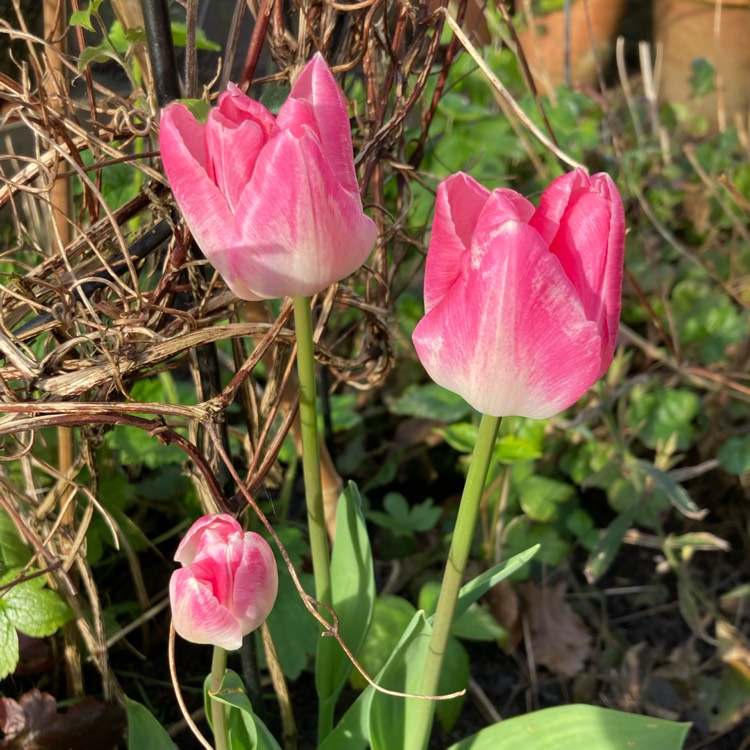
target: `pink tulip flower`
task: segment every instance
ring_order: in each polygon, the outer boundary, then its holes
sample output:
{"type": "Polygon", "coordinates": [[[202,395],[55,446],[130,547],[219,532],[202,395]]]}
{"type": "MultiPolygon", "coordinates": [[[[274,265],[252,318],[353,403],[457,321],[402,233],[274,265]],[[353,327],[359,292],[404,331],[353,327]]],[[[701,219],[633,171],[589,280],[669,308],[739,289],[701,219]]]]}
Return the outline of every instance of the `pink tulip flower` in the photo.
{"type": "Polygon", "coordinates": [[[309,296],[350,275],[363,264],[373,247],[378,233],[373,221],[364,214],[354,169],[351,133],[346,101],[322,56],[317,53],[302,71],[276,117],[233,85],[221,94],[204,127],[183,104],[173,103],[162,114],[159,138],[163,165],[175,198],[198,245],[235,294],[246,301],[289,296],[309,296]]]}
{"type": "Polygon", "coordinates": [[[170,597],[175,631],[190,642],[219,646],[229,650],[239,649],[243,636],[258,628],[266,619],[276,599],[278,584],[278,574],[273,553],[267,542],[255,532],[243,532],[242,527],[230,514],[206,515],[194,523],[178,547],[174,558],[184,566],[174,572],[170,581],[170,597]]]}
{"type": "Polygon", "coordinates": [[[425,315],[412,334],[418,356],[433,381],[461,395],[478,411],[493,416],[549,417],[572,405],[611,366],[620,316],[624,247],[624,213],[618,190],[606,173],[589,176],[580,169],[556,179],[544,192],[538,208],[509,188],[490,191],[462,172],[447,178],[438,188],[436,212],[427,258],[424,283],[425,315]]]}

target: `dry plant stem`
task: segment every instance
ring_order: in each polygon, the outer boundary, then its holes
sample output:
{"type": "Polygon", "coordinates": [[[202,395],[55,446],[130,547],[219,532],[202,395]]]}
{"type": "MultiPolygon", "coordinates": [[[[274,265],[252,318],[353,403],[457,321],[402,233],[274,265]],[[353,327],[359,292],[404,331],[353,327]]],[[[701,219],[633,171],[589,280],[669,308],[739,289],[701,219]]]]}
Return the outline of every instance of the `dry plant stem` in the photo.
{"type": "Polygon", "coordinates": [[[283,743],[286,750],[297,750],[297,730],[291,701],[287,685],[268,625],[265,621],[261,626],[260,632],[269,672],[277,698],[281,716],[283,743]]]}
{"type": "Polygon", "coordinates": [[[312,318],[309,297],[293,297],[297,348],[297,365],[300,394],[299,412],[302,447],[302,457],[308,520],[316,595],[319,601],[331,603],[330,562],[323,499],[317,419],[315,369],[312,318]]]}
{"type": "Polygon", "coordinates": [[[551,152],[564,163],[573,168],[586,168],[567,154],[539,129],[523,110],[489,67],[477,50],[448,11],[444,7],[442,10],[447,22],[464,47],[474,60],[492,85],[511,107],[514,113],[530,132],[551,152]]]}
{"type": "MultiPolygon", "coordinates": [[[[419,693],[432,696],[437,692],[442,664],[450,632],[459,592],[471,549],[484,487],[501,419],[483,414],[480,424],[476,443],[465,483],[433,623],[431,635],[419,693]]],[[[419,750],[427,747],[435,708],[434,701],[420,701],[415,707],[414,723],[410,729],[410,749],[419,750]]]]}
{"type": "Polygon", "coordinates": [[[220,690],[226,670],[227,654],[226,650],[214,645],[209,690],[212,723],[216,750],[227,750],[227,732],[224,705],[212,697],[220,690]]]}
{"type": "Polygon", "coordinates": [[[213,746],[209,743],[203,735],[193,719],[184,701],[177,676],[175,654],[175,639],[176,633],[173,621],[170,621],[170,628],[168,646],[168,659],[172,684],[179,707],[187,724],[200,744],[207,750],[214,750],[213,746]]]}

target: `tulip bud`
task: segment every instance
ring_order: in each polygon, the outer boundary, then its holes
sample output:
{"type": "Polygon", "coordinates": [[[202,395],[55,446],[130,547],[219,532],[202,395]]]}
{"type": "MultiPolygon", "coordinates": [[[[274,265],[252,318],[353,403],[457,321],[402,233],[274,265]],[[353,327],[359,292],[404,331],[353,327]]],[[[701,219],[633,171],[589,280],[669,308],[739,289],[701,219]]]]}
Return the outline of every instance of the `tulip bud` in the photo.
{"type": "Polygon", "coordinates": [[[346,101],[322,56],[317,53],[302,71],[276,118],[262,105],[233,86],[219,96],[218,106],[210,111],[206,125],[199,124],[185,105],[173,103],[163,112],[159,138],[164,169],[187,224],[203,252],[238,298],[253,300],[290,296],[310,296],[353,273],[365,262],[378,236],[374,222],[364,214],[354,169],[351,133],[346,101]]]}
{"type": "Polygon", "coordinates": [[[463,172],[450,177],[439,185],[434,223],[425,269],[425,314],[412,335],[419,359],[434,381],[464,397],[478,411],[493,416],[549,417],[572,405],[608,369],[613,357],[620,314],[624,248],[624,211],[614,182],[605,174],[590,176],[580,169],[556,179],[545,191],[537,209],[518,193],[507,189],[488,190],[463,172]]]}
{"type": "Polygon", "coordinates": [[[236,519],[227,514],[203,516],[195,522],[178,547],[174,558],[184,566],[174,572],[170,581],[170,598],[175,629],[180,636],[191,642],[218,646],[230,650],[239,649],[243,636],[258,628],[266,619],[272,608],[277,594],[278,576],[274,555],[268,543],[255,532],[244,532],[236,519]]]}

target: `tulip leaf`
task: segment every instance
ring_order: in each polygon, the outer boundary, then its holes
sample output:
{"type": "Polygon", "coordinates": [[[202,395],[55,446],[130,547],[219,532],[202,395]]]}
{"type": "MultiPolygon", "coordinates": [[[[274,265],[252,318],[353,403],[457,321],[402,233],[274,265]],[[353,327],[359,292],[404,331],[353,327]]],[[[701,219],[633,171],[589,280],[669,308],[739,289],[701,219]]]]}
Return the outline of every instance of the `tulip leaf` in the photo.
{"type": "Polygon", "coordinates": [[[448,750],[515,750],[522,747],[526,750],[579,750],[583,748],[606,750],[623,747],[633,750],[680,750],[690,728],[690,723],[680,723],[588,705],[568,705],[541,710],[497,723],[464,740],[451,746],[448,750]]]}
{"type": "Polygon", "coordinates": [[[204,681],[204,693],[207,717],[210,717],[209,700],[215,700],[230,708],[227,712],[227,732],[230,750],[281,750],[274,737],[262,721],[254,714],[251,703],[245,692],[244,684],[238,674],[232,670],[227,669],[220,690],[214,695],[209,695],[210,675],[204,681]]]}
{"type": "Polygon", "coordinates": [[[126,702],[128,725],[128,750],[142,750],[146,747],[150,750],[176,750],[176,746],[172,741],[168,733],[146,707],[130,698],[126,698],[126,702]]]}
{"type": "MultiPolygon", "coordinates": [[[[336,536],[331,559],[331,574],[332,604],[339,618],[339,632],[349,649],[356,654],[365,639],[371,620],[375,599],[374,569],[368,534],[362,510],[362,500],[356,485],[351,481],[339,499],[336,522],[336,536]]],[[[332,719],[335,705],[352,669],[352,663],[334,638],[321,638],[318,643],[316,666],[316,686],[321,703],[321,712],[325,712],[332,719]]]]}
{"type": "Polygon", "coordinates": [[[461,617],[468,608],[495,585],[524,567],[536,554],[540,549],[541,545],[537,544],[494,566],[463,586],[460,590],[454,615],[454,621],[461,617]]]}

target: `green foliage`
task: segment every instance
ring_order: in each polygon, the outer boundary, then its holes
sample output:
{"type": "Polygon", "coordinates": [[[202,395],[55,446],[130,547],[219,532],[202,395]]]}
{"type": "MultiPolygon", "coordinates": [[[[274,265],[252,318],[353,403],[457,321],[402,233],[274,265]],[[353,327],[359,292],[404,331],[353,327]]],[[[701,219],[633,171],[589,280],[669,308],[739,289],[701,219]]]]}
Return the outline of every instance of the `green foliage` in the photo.
{"type": "Polygon", "coordinates": [[[147,747],[151,750],[175,750],[176,748],[169,735],[145,706],[127,697],[126,703],[128,722],[128,750],[142,750],[147,747]]]}
{"type": "MultiPolygon", "coordinates": [[[[333,547],[330,570],[332,597],[331,603],[339,618],[339,633],[350,650],[355,654],[364,641],[370,624],[375,602],[375,584],[373,558],[362,509],[362,500],[356,485],[350,483],[338,501],[336,524],[336,540],[333,547]]],[[[319,638],[316,663],[316,686],[321,705],[321,715],[326,714],[328,723],[332,724],[335,705],[352,669],[351,661],[334,638],[319,638]]]]}
{"type": "Polygon", "coordinates": [[[506,720],[481,731],[475,735],[451,746],[448,750],[509,750],[522,747],[526,750],[578,750],[582,748],[597,748],[603,750],[622,746],[640,750],[681,750],[690,727],[688,723],[679,723],[587,705],[571,705],[551,708],[506,720]]]}
{"type": "Polygon", "coordinates": [[[440,508],[433,507],[433,501],[428,499],[421,503],[410,505],[400,493],[390,492],[383,499],[384,512],[371,510],[367,512],[367,518],[374,523],[390,530],[397,534],[408,535],[415,533],[430,531],[437,523],[442,513],[440,508]]]}
{"type": "Polygon", "coordinates": [[[750,434],[740,438],[730,438],[720,448],[717,455],[722,467],[727,471],[734,474],[741,474],[745,472],[750,472],[750,434]]]}
{"type": "Polygon", "coordinates": [[[23,566],[30,558],[30,552],[21,538],[15,525],[4,509],[0,507],[0,572],[8,568],[19,567],[23,566]]]}
{"type": "Polygon", "coordinates": [[[228,750],[281,750],[279,745],[265,725],[252,710],[252,706],[244,690],[244,685],[238,674],[231,670],[226,671],[221,687],[217,693],[211,694],[209,690],[210,682],[210,676],[206,678],[204,685],[204,701],[207,708],[206,714],[210,721],[211,713],[209,706],[211,701],[217,701],[225,706],[228,744],[228,750]]]}
{"type": "Polygon", "coordinates": [[[51,635],[72,618],[73,614],[57,593],[45,587],[45,576],[35,575],[33,570],[25,571],[21,568],[9,568],[0,577],[0,655],[0,679],[4,678],[14,670],[18,662],[19,652],[17,631],[33,637],[43,637],[51,635]]]}
{"type": "Polygon", "coordinates": [[[390,410],[393,414],[428,419],[450,423],[462,418],[469,414],[473,409],[458,395],[431,382],[420,385],[414,385],[407,387],[403,394],[393,401],[390,405],[390,410]]]}
{"type": "Polygon", "coordinates": [[[627,415],[627,421],[637,429],[639,438],[647,447],[655,449],[659,443],[665,444],[675,437],[677,449],[684,450],[691,444],[696,432],[695,420],[700,410],[700,400],[695,392],[684,389],[671,388],[658,391],[648,391],[646,386],[636,385],[630,393],[627,415]]]}

